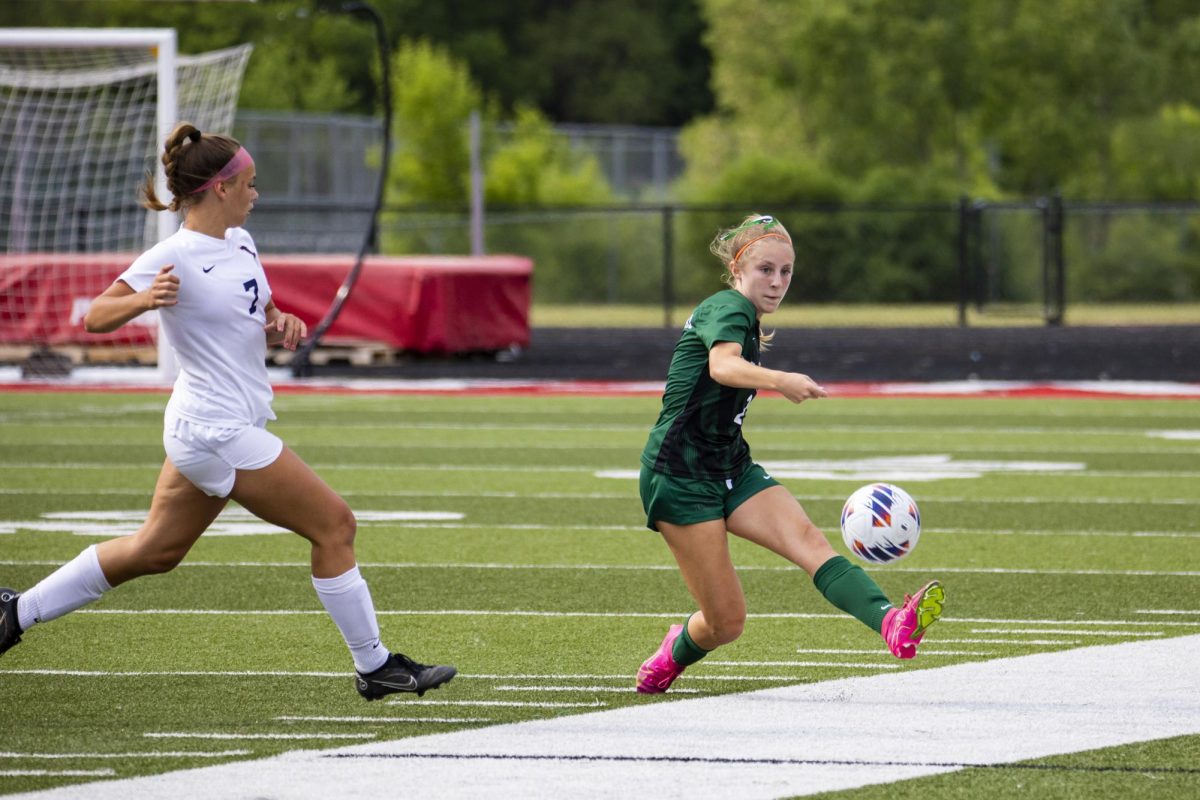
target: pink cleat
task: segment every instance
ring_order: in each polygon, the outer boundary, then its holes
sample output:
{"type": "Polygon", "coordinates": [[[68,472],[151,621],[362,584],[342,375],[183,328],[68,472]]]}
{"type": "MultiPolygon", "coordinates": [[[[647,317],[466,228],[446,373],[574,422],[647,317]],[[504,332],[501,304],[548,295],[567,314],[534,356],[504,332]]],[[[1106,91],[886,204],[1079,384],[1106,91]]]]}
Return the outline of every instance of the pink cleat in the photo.
{"type": "Polygon", "coordinates": [[[683,625],[671,625],[657,652],[643,663],[638,672],[636,688],[638,693],[647,694],[656,694],[665,692],[676,678],[684,671],[684,667],[677,665],[672,656],[673,645],[683,630],[683,625]]]}
{"type": "Polygon", "coordinates": [[[891,652],[896,658],[907,659],[915,658],[917,646],[920,642],[926,629],[940,618],[946,593],[939,582],[935,580],[926,584],[913,596],[906,595],[903,607],[890,609],[885,616],[881,633],[891,652]]]}

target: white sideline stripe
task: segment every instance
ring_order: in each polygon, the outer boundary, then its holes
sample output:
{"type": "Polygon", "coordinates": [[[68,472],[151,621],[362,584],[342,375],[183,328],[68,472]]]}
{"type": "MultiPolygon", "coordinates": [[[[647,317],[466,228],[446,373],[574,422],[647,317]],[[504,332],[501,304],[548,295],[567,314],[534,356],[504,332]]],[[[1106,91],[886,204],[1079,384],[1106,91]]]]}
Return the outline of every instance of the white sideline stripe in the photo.
{"type": "Polygon", "coordinates": [[[92,759],[162,758],[219,758],[241,756],[251,754],[251,750],[237,749],[239,750],[209,751],[154,751],[113,753],[101,752],[66,753],[38,753],[0,752],[0,758],[39,760],[92,759]]]}
{"type": "Polygon", "coordinates": [[[373,733],[335,733],[323,732],[301,733],[262,733],[256,734],[234,733],[171,732],[170,732],[146,732],[141,735],[146,738],[164,739],[169,738],[198,739],[233,740],[311,740],[370,739],[375,738],[377,734],[373,733]]]}
{"type": "Polygon", "coordinates": [[[469,723],[486,723],[492,720],[487,717],[385,717],[361,716],[286,716],[275,716],[276,720],[288,722],[321,722],[354,723],[438,723],[448,724],[469,723]]]}
{"type": "MultiPolygon", "coordinates": [[[[145,796],[190,800],[220,796],[269,796],[278,800],[298,800],[324,796],[375,798],[383,785],[390,794],[438,798],[519,797],[534,800],[572,796],[583,786],[594,796],[764,799],[815,794],[951,772],[969,766],[991,767],[1025,760],[1200,733],[1200,680],[1193,666],[1200,660],[1200,634],[1187,637],[1101,646],[718,696],[636,704],[614,710],[418,736],[324,751],[293,751],[269,758],[87,785],[88,800],[117,800],[145,796]],[[914,731],[938,736],[935,743],[914,742],[914,731]],[[1037,720],[1037,736],[1029,735],[1030,720],[1037,720]]],[[[79,797],[79,785],[20,796],[28,800],[79,797]]]]}

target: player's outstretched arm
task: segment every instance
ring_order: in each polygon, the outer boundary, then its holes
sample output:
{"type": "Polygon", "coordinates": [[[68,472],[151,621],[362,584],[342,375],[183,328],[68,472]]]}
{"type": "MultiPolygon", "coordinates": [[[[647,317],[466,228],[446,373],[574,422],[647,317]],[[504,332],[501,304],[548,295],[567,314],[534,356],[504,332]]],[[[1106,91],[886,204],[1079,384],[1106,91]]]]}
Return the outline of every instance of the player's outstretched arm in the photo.
{"type": "Polygon", "coordinates": [[[827,392],[807,375],[768,369],[745,360],[741,356],[742,349],[739,344],[731,342],[719,342],[712,347],[709,354],[709,369],[711,377],[720,384],[736,388],[749,388],[778,391],[795,404],[805,400],[826,397],[827,392]]]}
{"type": "Polygon", "coordinates": [[[92,302],[83,320],[85,329],[91,333],[107,333],[115,330],[146,311],[177,304],[178,299],[179,277],[170,273],[174,265],[166,265],[159,271],[150,287],[141,292],[135,292],[128,284],[117,280],[92,302]]]}

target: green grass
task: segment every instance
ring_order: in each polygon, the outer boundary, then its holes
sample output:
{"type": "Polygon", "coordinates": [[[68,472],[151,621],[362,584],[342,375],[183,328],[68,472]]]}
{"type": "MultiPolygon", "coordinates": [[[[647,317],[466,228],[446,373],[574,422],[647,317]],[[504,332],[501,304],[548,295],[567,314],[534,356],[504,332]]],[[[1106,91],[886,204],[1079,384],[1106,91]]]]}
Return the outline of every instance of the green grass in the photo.
{"type": "MultiPolygon", "coordinates": [[[[945,327],[959,325],[958,308],[953,303],[891,305],[863,304],[806,304],[798,302],[786,302],[778,312],[764,319],[768,327],[945,327]]],[[[664,312],[661,305],[561,305],[534,303],[529,314],[533,327],[655,327],[664,325],[664,312]]],[[[1200,303],[1154,304],[1132,304],[1076,304],[1068,306],[1064,321],[1069,325],[1200,325],[1200,303]]],[[[1044,324],[1043,309],[1037,305],[1012,305],[992,304],[979,313],[973,307],[968,309],[967,324],[972,327],[1027,326],[1044,324]]],[[[671,326],[681,325],[694,307],[679,305],[671,311],[671,326]]]]}
{"type": "MultiPolygon", "coordinates": [[[[514,698],[499,685],[537,681],[485,675],[599,674],[624,687],[671,622],[693,607],[662,540],[645,530],[635,480],[597,477],[598,470],[632,470],[657,406],[657,398],[281,395],[273,428],[349,500],[361,517],[357,551],[379,610],[385,643],[423,660],[455,663],[462,674],[436,697],[464,701],[514,698]],[[462,521],[380,522],[371,517],[398,511],[454,512],[462,521]],[[582,617],[512,615],[513,610],[612,615],[582,617]]],[[[1149,436],[1159,430],[1200,430],[1200,404],[1192,401],[840,399],[797,406],[762,396],[747,420],[747,435],[760,462],[945,454],[953,462],[995,462],[982,476],[903,482],[921,505],[925,529],[916,552],[901,564],[871,571],[891,597],[910,591],[927,575],[941,577],[949,595],[948,616],[938,630],[955,631],[955,618],[1137,620],[1135,608],[1185,609],[1163,636],[1200,633],[1199,441],[1149,436]],[[1080,464],[1080,469],[997,471],[996,462],[1080,464]],[[1028,596],[1041,598],[1035,612],[1023,606],[1028,596]]],[[[81,755],[52,761],[0,755],[0,770],[110,768],[123,777],[367,740],[206,740],[147,737],[170,732],[332,733],[397,738],[490,723],[391,724],[287,721],[282,716],[366,716],[485,717],[493,724],[648,702],[630,693],[555,692],[555,701],[583,704],[556,709],[364,704],[352,689],[346,650],[310,588],[305,542],[289,534],[202,537],[182,568],[120,587],[89,608],[32,630],[0,663],[5,753],[81,755]],[[238,751],[227,756],[147,758],[149,752],[238,751]]],[[[103,535],[79,536],[70,530],[105,522],[100,512],[129,512],[113,530],[133,529],[147,504],[162,457],[160,431],[164,394],[13,393],[0,396],[0,584],[25,589],[103,535]],[[62,511],[85,515],[61,523],[67,530],[34,530],[62,511]]],[[[1200,736],[1188,736],[838,793],[852,798],[1152,796],[1160,800],[1196,797],[1200,776],[1182,771],[1200,763],[1200,736]]],[[[742,661],[795,659],[798,641],[814,648],[881,648],[876,636],[852,618],[754,618],[721,656],[742,661]]],[[[831,612],[808,580],[765,551],[737,540],[731,543],[753,614],[831,612]]],[[[700,664],[686,675],[687,686],[715,695],[864,674],[860,667],[736,668],[700,664]]],[[[787,478],[786,467],[774,470],[830,534],[845,496],[867,480],[861,474],[817,479],[787,478]]],[[[1072,647],[1014,640],[962,655],[916,659],[909,670],[1072,647]]],[[[0,776],[0,794],[86,781],[81,777],[0,776]]]]}

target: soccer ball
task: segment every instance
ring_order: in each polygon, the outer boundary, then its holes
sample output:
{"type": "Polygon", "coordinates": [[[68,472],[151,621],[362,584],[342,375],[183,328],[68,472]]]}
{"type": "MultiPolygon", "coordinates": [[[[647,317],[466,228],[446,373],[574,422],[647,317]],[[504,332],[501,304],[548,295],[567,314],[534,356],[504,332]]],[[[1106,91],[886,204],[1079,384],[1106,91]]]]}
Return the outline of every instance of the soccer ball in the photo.
{"type": "Polygon", "coordinates": [[[906,556],[916,547],[921,528],[920,513],[915,501],[903,490],[888,483],[873,483],[856,490],[846,502],[842,511],[840,523],[843,538],[848,548],[863,561],[879,564],[893,562],[906,556]]]}

